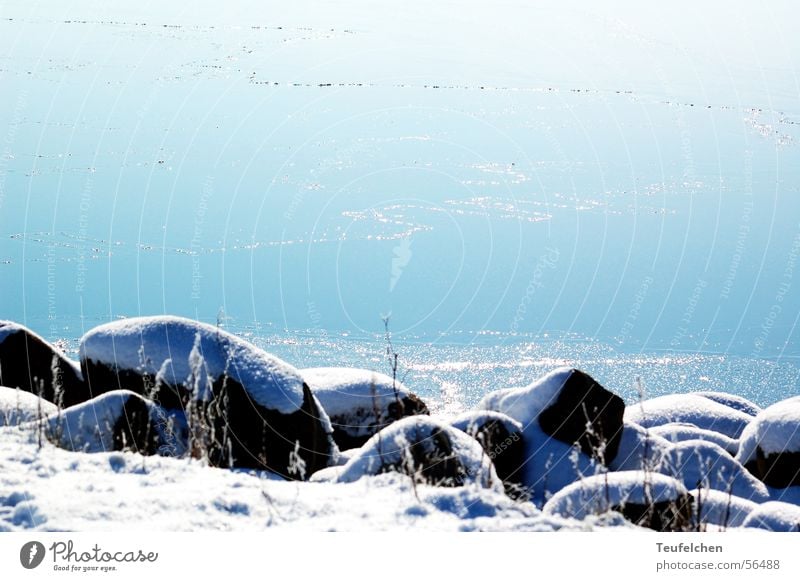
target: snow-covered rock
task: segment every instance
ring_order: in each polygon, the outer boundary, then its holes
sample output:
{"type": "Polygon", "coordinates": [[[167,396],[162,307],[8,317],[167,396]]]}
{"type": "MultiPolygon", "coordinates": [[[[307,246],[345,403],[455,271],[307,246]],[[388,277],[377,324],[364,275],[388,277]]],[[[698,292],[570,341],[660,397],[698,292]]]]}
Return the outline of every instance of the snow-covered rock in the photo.
{"type": "Polygon", "coordinates": [[[91,394],[84,382],[78,364],[68,359],[62,351],[23,325],[8,321],[0,321],[0,385],[19,389],[42,396],[46,400],[65,407],[91,399],[91,394]]]}
{"type": "Polygon", "coordinates": [[[752,418],[747,414],[702,396],[693,394],[675,394],[658,397],[628,406],[625,411],[625,420],[636,423],[647,429],[672,423],[681,423],[690,424],[703,429],[714,431],[735,439],[739,437],[744,429],[752,418]]]}
{"type": "Polygon", "coordinates": [[[47,416],[57,411],[56,405],[29,392],[16,388],[0,387],[0,426],[13,426],[47,416]]]}
{"type": "Polygon", "coordinates": [[[751,512],[744,522],[742,526],[748,528],[756,528],[779,532],[800,532],[800,506],[783,502],[771,501],[761,505],[751,512]]]}
{"type": "Polygon", "coordinates": [[[753,419],[744,431],[740,439],[740,446],[736,459],[761,480],[770,486],[778,488],[785,488],[791,486],[800,486],[800,396],[781,401],[766,408],[753,419]]]}
{"type": "Polygon", "coordinates": [[[80,360],[84,375],[95,392],[121,388],[130,390],[145,396],[154,395],[153,399],[168,409],[184,407],[190,397],[208,398],[212,395],[213,387],[227,377],[235,380],[246,388],[253,399],[259,406],[286,414],[294,412],[303,404],[303,380],[295,368],[253,345],[217,327],[188,319],[171,316],[153,316],[124,319],[93,328],[82,337],[79,350],[80,360]]]}
{"type": "Polygon", "coordinates": [[[718,432],[703,429],[691,424],[679,423],[671,423],[651,428],[650,432],[655,435],[659,436],[673,443],[696,440],[712,442],[720,446],[733,456],[737,454],[739,447],[739,441],[718,432]]]}
{"type": "Polygon", "coordinates": [[[709,391],[700,391],[698,392],[691,392],[695,395],[701,396],[746,414],[754,418],[762,409],[760,406],[741,396],[736,395],[723,392],[709,391]]]}
{"type": "Polygon", "coordinates": [[[145,455],[160,454],[171,456],[182,456],[186,450],[185,437],[182,433],[181,418],[169,418],[160,406],[128,390],[116,390],[63,410],[59,410],[42,420],[24,425],[41,432],[49,441],[66,450],[90,453],[129,450],[145,455]]]}
{"type": "Polygon", "coordinates": [[[395,381],[389,376],[369,370],[349,368],[311,368],[300,370],[300,374],[319,400],[330,419],[333,427],[334,440],[340,449],[358,448],[381,429],[402,417],[429,413],[424,402],[399,381],[395,381]]]}
{"type": "Polygon", "coordinates": [[[596,475],[571,484],[560,491],[549,500],[543,509],[545,514],[554,515],[582,520],[589,516],[614,511],[621,513],[630,521],[641,526],[660,531],[676,531],[687,530],[691,524],[692,500],[682,483],[677,480],[664,475],[642,471],[623,471],[596,475]]]}
{"type": "Polygon", "coordinates": [[[607,464],[611,470],[618,471],[645,470],[655,470],[660,464],[666,452],[672,446],[668,441],[656,434],[654,430],[649,430],[630,422],[625,422],[623,429],[618,452],[614,459],[607,464]]]}
{"type": "Polygon", "coordinates": [[[392,472],[396,472],[408,475],[416,482],[448,487],[472,484],[502,491],[503,487],[491,460],[477,442],[465,433],[439,421],[423,416],[411,416],[399,420],[378,433],[359,449],[341,470],[338,482],[352,482],[366,476],[392,472]]]}
{"type": "Polygon", "coordinates": [[[493,462],[497,473],[503,482],[507,493],[512,496],[524,496],[525,492],[522,484],[522,468],[525,458],[525,449],[522,433],[522,424],[502,413],[491,411],[470,411],[460,415],[450,422],[452,426],[466,433],[476,439],[493,462]]]}
{"type": "Polygon", "coordinates": [[[687,489],[711,489],[733,494],[734,496],[759,503],[768,501],[770,497],[769,491],[763,483],[749,473],[746,469],[721,447],[711,442],[688,441],[672,445],[662,459],[659,471],[682,481],[687,489]]]}
{"type": "Polygon", "coordinates": [[[303,479],[334,462],[337,451],[331,435],[332,430],[328,417],[295,368],[249,343],[217,327],[178,317],[159,316],[127,319],[100,326],[89,331],[81,340],[80,357],[84,375],[93,390],[106,390],[118,386],[153,398],[167,409],[184,408],[190,424],[206,426],[201,439],[205,454],[213,465],[270,470],[284,476],[303,479]]]}
{"type": "Polygon", "coordinates": [[[505,389],[490,393],[478,404],[479,409],[499,411],[522,423],[524,429],[535,423],[547,434],[568,445],[577,444],[587,454],[605,462],[611,462],[616,455],[621,436],[624,410],[624,403],[621,398],[607,390],[588,375],[579,370],[565,367],[555,370],[526,387],[514,389],[505,389]]]}
{"type": "Polygon", "coordinates": [[[741,526],[752,512],[757,509],[759,505],[753,501],[744,499],[718,490],[704,489],[689,491],[693,499],[693,530],[722,530],[741,526]]]}

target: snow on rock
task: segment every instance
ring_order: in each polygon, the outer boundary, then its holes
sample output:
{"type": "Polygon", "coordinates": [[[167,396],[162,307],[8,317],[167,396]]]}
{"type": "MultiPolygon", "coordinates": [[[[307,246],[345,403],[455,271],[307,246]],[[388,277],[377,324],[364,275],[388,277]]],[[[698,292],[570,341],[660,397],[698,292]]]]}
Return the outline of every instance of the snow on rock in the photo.
{"type": "Polygon", "coordinates": [[[489,394],[477,405],[479,409],[499,411],[522,423],[524,430],[535,423],[547,434],[569,445],[578,444],[585,453],[607,462],[612,461],[617,452],[621,435],[624,410],[624,400],[607,390],[588,375],[579,370],[565,367],[555,370],[526,387],[500,390],[489,394]]]}
{"type": "Polygon", "coordinates": [[[0,385],[21,389],[30,393],[39,394],[48,401],[67,407],[91,398],[90,391],[84,382],[78,364],[67,358],[63,352],[26,327],[10,321],[0,321],[0,385]]]}
{"type": "Polygon", "coordinates": [[[719,446],[710,442],[688,441],[673,445],[666,453],[659,468],[660,472],[682,480],[687,489],[711,489],[731,493],[735,496],[756,502],[767,502],[770,498],[770,492],[763,483],[753,476],[738,462],[719,446]]]}
{"type": "Polygon", "coordinates": [[[399,420],[378,433],[356,452],[343,468],[338,478],[338,482],[352,482],[369,475],[396,472],[409,476],[416,482],[449,487],[471,484],[503,491],[502,483],[496,473],[491,460],[475,440],[463,432],[434,419],[423,416],[411,416],[399,420]]]}
{"type": "Polygon", "coordinates": [[[79,452],[93,453],[113,451],[131,450],[145,455],[160,454],[172,456],[182,456],[186,451],[185,439],[180,433],[182,420],[170,419],[158,405],[128,390],[115,390],[88,401],[54,413],[42,421],[22,426],[37,431],[41,430],[46,438],[63,449],[79,452]]]}
{"type": "Polygon", "coordinates": [[[607,464],[611,470],[618,471],[643,470],[647,469],[654,470],[660,464],[666,452],[672,446],[669,442],[655,433],[655,430],[648,430],[636,424],[625,422],[623,429],[618,453],[612,461],[607,464]]]}
{"type": "Polygon", "coordinates": [[[17,388],[0,387],[0,426],[13,426],[49,415],[57,411],[55,404],[21,389],[17,388]]]}
{"type": "Polygon", "coordinates": [[[503,482],[507,493],[512,496],[525,496],[522,480],[522,468],[525,458],[525,448],[522,435],[522,424],[502,413],[491,411],[471,411],[463,414],[450,421],[451,425],[476,439],[493,462],[497,473],[503,482]]]}
{"type": "Polygon", "coordinates": [[[751,512],[744,522],[742,526],[748,528],[756,528],[779,532],[800,532],[800,506],[783,502],[771,501],[761,505],[751,512]]]}
{"type": "Polygon", "coordinates": [[[737,460],[761,480],[770,486],[778,488],[785,488],[791,486],[800,486],[800,397],[794,397],[776,403],[763,410],[751,421],[741,436],[737,460]]]}
{"type": "Polygon", "coordinates": [[[701,396],[746,414],[754,418],[763,409],[744,397],[723,392],[709,391],[700,391],[698,392],[693,392],[694,395],[701,396]]]}
{"type": "Polygon", "coordinates": [[[429,413],[426,405],[403,384],[383,374],[368,370],[349,368],[310,368],[300,370],[300,374],[319,400],[332,423],[334,439],[340,449],[356,448],[361,446],[375,433],[395,421],[406,416],[429,413]]]}
{"type": "Polygon", "coordinates": [[[646,428],[651,428],[671,423],[684,423],[693,425],[703,429],[714,431],[735,439],[739,437],[751,419],[751,416],[705,397],[693,394],[673,394],[650,399],[627,407],[625,411],[625,420],[636,423],[646,428]]]}
{"type": "Polygon", "coordinates": [[[711,442],[720,446],[733,456],[737,454],[739,447],[739,441],[718,432],[703,429],[691,424],[679,423],[669,423],[661,426],[657,426],[649,430],[653,434],[659,436],[671,442],[680,442],[696,440],[711,442]]]}
{"type": "Polygon", "coordinates": [[[692,520],[694,530],[722,530],[741,526],[752,512],[758,508],[758,504],[750,500],[745,499],[717,490],[704,489],[689,491],[693,499],[693,515],[692,520]]]}
{"type": "Polygon", "coordinates": [[[188,423],[200,426],[199,442],[210,462],[215,466],[266,469],[290,478],[306,479],[314,472],[335,462],[337,452],[329,419],[296,369],[253,345],[219,328],[179,317],[159,316],[124,319],[92,329],[81,340],[80,357],[85,376],[93,389],[105,390],[120,386],[152,397],[167,409],[185,408],[188,423]]]}
{"type": "Polygon", "coordinates": [[[677,531],[688,530],[691,524],[692,500],[682,483],[677,480],[664,475],[639,471],[625,471],[600,474],[583,479],[564,488],[551,498],[544,507],[545,514],[582,520],[589,516],[615,511],[620,513],[633,523],[659,531],[677,531]]]}
{"type": "Polygon", "coordinates": [[[146,395],[155,391],[155,399],[168,408],[181,408],[190,393],[200,397],[227,376],[246,388],[255,403],[264,408],[287,414],[297,411],[303,403],[303,380],[295,368],[253,345],[217,327],[188,319],[171,316],[152,316],[124,319],[95,327],[82,337],[79,352],[84,375],[96,392],[122,388],[146,395]]]}

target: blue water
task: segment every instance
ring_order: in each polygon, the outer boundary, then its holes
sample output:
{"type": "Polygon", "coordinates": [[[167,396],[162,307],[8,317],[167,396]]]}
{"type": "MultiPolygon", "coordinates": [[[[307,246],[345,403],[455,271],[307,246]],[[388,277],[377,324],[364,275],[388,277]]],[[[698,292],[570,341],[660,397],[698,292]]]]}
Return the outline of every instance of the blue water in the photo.
{"type": "Polygon", "coordinates": [[[792,3],[671,3],[656,9],[622,1],[590,10],[580,3],[465,2],[345,3],[283,2],[269,6],[241,1],[166,8],[155,3],[0,2],[0,315],[24,322],[51,340],[75,340],[86,327],[122,316],[169,313],[225,322],[298,365],[341,364],[382,367],[381,316],[391,313],[391,329],[407,365],[408,381],[443,407],[467,406],[490,388],[528,381],[557,363],[579,364],[632,400],[638,377],[649,394],[712,388],[734,391],[764,404],[800,392],[798,260],[800,253],[800,43],[793,29],[792,3]]]}

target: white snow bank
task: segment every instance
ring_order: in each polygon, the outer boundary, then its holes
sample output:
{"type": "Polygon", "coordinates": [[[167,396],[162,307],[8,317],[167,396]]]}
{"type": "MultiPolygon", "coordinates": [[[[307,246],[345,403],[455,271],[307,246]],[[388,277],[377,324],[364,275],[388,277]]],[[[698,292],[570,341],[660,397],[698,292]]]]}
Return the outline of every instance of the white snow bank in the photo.
{"type": "Polygon", "coordinates": [[[623,428],[617,455],[608,465],[611,470],[620,471],[642,470],[647,469],[654,470],[661,462],[664,455],[671,445],[668,441],[656,434],[654,430],[648,430],[634,423],[625,422],[623,428]]]}
{"type": "Polygon", "coordinates": [[[57,411],[56,405],[28,392],[16,388],[0,387],[0,426],[13,426],[47,416],[57,411]]]}
{"type": "Polygon", "coordinates": [[[690,441],[673,445],[666,453],[659,468],[660,472],[682,480],[687,489],[696,489],[700,483],[702,489],[712,489],[731,493],[735,496],[756,502],[766,502],[771,498],[767,486],[752,475],[723,449],[717,445],[710,442],[690,441]]]}
{"type": "Polygon", "coordinates": [[[693,504],[694,522],[698,525],[709,525],[723,529],[742,526],[749,515],[760,506],[756,503],[718,490],[705,489],[689,491],[694,500],[693,504]]]}
{"type": "Polygon", "coordinates": [[[752,417],[756,416],[762,409],[760,406],[741,396],[723,392],[709,391],[701,391],[697,392],[691,392],[695,395],[701,396],[746,414],[752,417]]]}
{"type": "Polygon", "coordinates": [[[775,454],[783,452],[800,452],[800,396],[781,401],[766,408],[753,419],[744,431],[740,439],[740,447],[736,459],[743,464],[756,460],[756,448],[760,447],[765,454],[775,454]]]}
{"type": "Polygon", "coordinates": [[[733,456],[737,454],[739,447],[739,441],[717,432],[700,428],[691,424],[679,423],[670,423],[651,428],[650,432],[663,438],[673,443],[696,440],[711,442],[720,446],[733,456]]]}
{"type": "Polygon", "coordinates": [[[685,488],[679,481],[664,475],[639,471],[625,471],[596,475],[571,484],[560,491],[547,502],[543,510],[545,514],[576,518],[580,521],[590,515],[604,513],[615,507],[630,504],[646,505],[677,500],[680,496],[688,494],[685,488]]]}
{"type": "Polygon", "coordinates": [[[404,469],[413,472],[419,470],[412,455],[411,446],[415,446],[418,451],[427,455],[436,455],[439,451],[435,434],[439,432],[447,436],[452,447],[452,457],[460,462],[464,472],[462,481],[502,491],[502,483],[496,474],[493,464],[478,442],[463,432],[437,420],[424,416],[410,416],[397,421],[370,438],[352,457],[343,468],[339,477],[339,482],[352,482],[366,476],[382,473],[387,467],[403,465],[404,469]]]}
{"type": "Polygon", "coordinates": [[[685,423],[694,425],[700,428],[721,433],[731,438],[738,438],[751,419],[749,415],[702,396],[691,394],[673,394],[659,397],[628,406],[625,412],[624,420],[636,423],[647,428],[673,423],[685,423]]]}
{"type": "Polygon", "coordinates": [[[800,532],[800,506],[793,505],[783,502],[772,501],[763,504],[754,509],[744,521],[743,526],[749,528],[756,528],[779,532],[800,532]]]}
{"type": "Polygon", "coordinates": [[[48,445],[39,451],[35,436],[15,428],[0,428],[0,531],[212,531],[259,531],[275,527],[301,531],[455,531],[472,530],[503,531],[544,531],[592,528],[592,523],[579,523],[544,515],[531,504],[515,502],[501,492],[481,487],[435,488],[418,483],[414,488],[408,478],[393,473],[362,479],[350,484],[323,484],[275,480],[263,473],[211,469],[194,460],[111,452],[92,455],[69,452],[48,445]]]}
{"type": "Polygon", "coordinates": [[[301,407],[303,398],[303,380],[297,371],[288,364],[251,344],[217,327],[187,319],[171,316],[154,316],[125,319],[102,325],[91,330],[82,338],[80,346],[81,361],[90,360],[114,368],[134,370],[160,377],[172,385],[184,385],[197,391],[209,388],[206,379],[212,382],[226,373],[239,382],[259,405],[286,414],[292,413],[301,407]],[[194,377],[197,385],[189,386],[190,377],[194,377]]]}

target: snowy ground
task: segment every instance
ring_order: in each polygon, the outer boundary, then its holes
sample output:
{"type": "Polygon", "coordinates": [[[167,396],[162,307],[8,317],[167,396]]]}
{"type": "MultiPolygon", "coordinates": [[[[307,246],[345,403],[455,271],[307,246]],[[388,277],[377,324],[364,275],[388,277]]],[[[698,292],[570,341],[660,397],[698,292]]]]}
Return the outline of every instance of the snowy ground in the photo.
{"type": "MultiPolygon", "coordinates": [[[[500,493],[474,487],[440,488],[417,485],[416,492],[407,478],[389,474],[345,484],[284,482],[258,474],[208,468],[195,461],[158,457],[144,457],[131,453],[82,454],[64,451],[46,443],[40,449],[35,435],[12,428],[0,429],[0,531],[127,530],[192,531],[203,530],[255,531],[275,526],[322,531],[422,529],[448,531],[496,530],[511,531],[546,531],[562,529],[583,529],[604,526],[602,519],[578,523],[544,515],[530,503],[516,503],[500,493]]],[[[621,519],[611,518],[606,524],[626,525],[621,519]]]]}

